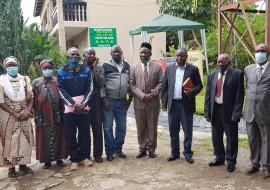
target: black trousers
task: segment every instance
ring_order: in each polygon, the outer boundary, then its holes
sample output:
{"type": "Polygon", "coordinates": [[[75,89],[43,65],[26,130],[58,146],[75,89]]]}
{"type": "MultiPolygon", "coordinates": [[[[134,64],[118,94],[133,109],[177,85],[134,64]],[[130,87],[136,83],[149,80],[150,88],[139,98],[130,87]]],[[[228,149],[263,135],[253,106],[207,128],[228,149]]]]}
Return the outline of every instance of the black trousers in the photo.
{"type": "Polygon", "coordinates": [[[186,112],[184,108],[184,104],[182,100],[173,100],[171,110],[168,115],[169,124],[169,128],[171,143],[171,154],[175,156],[180,156],[180,144],[179,139],[180,125],[180,123],[184,132],[184,149],[183,153],[186,159],[187,158],[192,158],[193,152],[191,149],[192,145],[193,127],[193,113],[186,112]]]}
{"type": "Polygon", "coordinates": [[[230,121],[226,121],[224,120],[224,116],[223,105],[217,104],[215,103],[214,107],[212,123],[212,140],[214,149],[214,153],[218,161],[222,161],[223,162],[226,158],[227,163],[237,164],[236,163],[236,162],[238,151],[238,123],[235,123],[230,121]],[[226,139],[226,152],[225,150],[223,140],[224,133],[225,131],[226,139]]]}
{"type": "Polygon", "coordinates": [[[70,157],[71,162],[75,162],[78,163],[78,162],[87,158],[90,159],[90,147],[91,149],[90,142],[90,119],[89,114],[83,114],[77,115],[73,113],[67,113],[65,114],[64,115],[64,129],[66,141],[70,157]]]}
{"type": "Polygon", "coordinates": [[[93,154],[94,158],[99,158],[102,156],[103,150],[103,131],[102,127],[103,115],[103,110],[102,99],[99,97],[93,97],[91,105],[90,116],[90,123],[92,128],[93,140],[93,154]]]}

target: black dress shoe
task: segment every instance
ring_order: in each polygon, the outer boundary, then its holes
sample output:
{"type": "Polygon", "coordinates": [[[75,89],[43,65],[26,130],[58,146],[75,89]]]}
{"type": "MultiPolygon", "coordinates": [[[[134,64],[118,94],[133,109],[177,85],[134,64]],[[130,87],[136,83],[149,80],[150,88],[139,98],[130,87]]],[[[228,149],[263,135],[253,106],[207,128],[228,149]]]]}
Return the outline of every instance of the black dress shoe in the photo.
{"type": "Polygon", "coordinates": [[[57,165],[60,167],[65,167],[65,163],[61,160],[57,160],[57,165]]]}
{"type": "Polygon", "coordinates": [[[186,160],[189,164],[193,164],[194,162],[193,158],[186,158],[186,160]]]}
{"type": "Polygon", "coordinates": [[[103,162],[103,158],[101,157],[95,157],[94,161],[95,159],[95,162],[100,163],[102,163],[103,162]]]}
{"type": "Polygon", "coordinates": [[[180,158],[180,156],[170,155],[167,159],[167,161],[173,161],[180,158]]]}
{"type": "Polygon", "coordinates": [[[11,178],[16,178],[17,176],[17,174],[15,170],[15,167],[12,167],[8,169],[8,177],[11,178]]]}
{"type": "Polygon", "coordinates": [[[51,166],[51,162],[47,162],[49,163],[45,163],[43,166],[43,169],[49,169],[51,166]]]}
{"type": "Polygon", "coordinates": [[[139,151],[139,152],[136,156],[136,158],[141,158],[145,156],[146,156],[147,152],[146,154],[146,151],[139,151]]]}
{"type": "Polygon", "coordinates": [[[259,168],[257,168],[252,166],[246,169],[246,174],[248,175],[253,174],[259,171],[259,168]]]}
{"type": "Polygon", "coordinates": [[[150,157],[148,158],[155,158],[157,155],[156,156],[155,152],[150,151],[148,156],[150,157]]]}
{"type": "Polygon", "coordinates": [[[228,173],[229,172],[233,172],[235,169],[235,164],[232,163],[228,163],[227,168],[228,173]]]}
{"type": "Polygon", "coordinates": [[[122,152],[118,153],[115,153],[116,157],[122,158],[126,158],[126,155],[122,152]]]}
{"type": "Polygon", "coordinates": [[[224,161],[220,161],[216,159],[212,160],[211,163],[210,161],[208,165],[211,167],[214,166],[219,166],[224,165],[224,161]]]}
{"type": "Polygon", "coordinates": [[[109,161],[113,161],[114,160],[114,156],[112,155],[107,155],[106,159],[109,161]]]}

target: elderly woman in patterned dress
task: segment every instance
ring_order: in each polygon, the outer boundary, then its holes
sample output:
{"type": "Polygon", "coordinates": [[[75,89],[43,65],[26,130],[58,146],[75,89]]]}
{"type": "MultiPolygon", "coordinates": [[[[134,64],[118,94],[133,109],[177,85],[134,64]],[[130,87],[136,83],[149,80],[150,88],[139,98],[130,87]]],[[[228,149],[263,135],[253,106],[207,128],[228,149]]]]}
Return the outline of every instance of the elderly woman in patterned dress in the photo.
{"type": "Polygon", "coordinates": [[[17,59],[14,57],[8,57],[3,61],[3,66],[7,73],[0,76],[0,146],[0,166],[8,166],[9,168],[8,177],[14,178],[18,176],[25,175],[32,172],[31,168],[26,165],[31,163],[31,159],[33,136],[31,123],[30,119],[31,115],[33,102],[32,95],[32,90],[29,77],[20,75],[18,72],[18,68],[19,64],[17,59]],[[19,165],[19,171],[18,173],[14,170],[16,165],[19,165]]]}
{"type": "Polygon", "coordinates": [[[38,78],[33,81],[32,85],[34,97],[34,105],[36,129],[36,158],[41,162],[39,163],[44,163],[43,169],[47,169],[51,167],[51,162],[55,161],[59,167],[65,167],[65,163],[61,160],[67,158],[67,152],[65,140],[64,135],[62,111],[63,105],[59,96],[59,93],[57,85],[57,79],[53,75],[53,71],[54,65],[52,61],[48,60],[44,60],[40,62],[40,66],[42,73],[42,77],[38,78]]]}

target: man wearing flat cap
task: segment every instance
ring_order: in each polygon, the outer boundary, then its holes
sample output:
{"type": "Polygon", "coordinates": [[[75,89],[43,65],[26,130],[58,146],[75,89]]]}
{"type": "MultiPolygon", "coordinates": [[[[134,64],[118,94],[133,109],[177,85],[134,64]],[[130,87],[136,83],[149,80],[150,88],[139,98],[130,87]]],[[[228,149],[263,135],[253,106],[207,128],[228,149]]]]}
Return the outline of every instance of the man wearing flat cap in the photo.
{"type": "Polygon", "coordinates": [[[134,95],[134,109],[137,128],[138,141],[139,145],[139,154],[135,157],[140,158],[146,156],[147,150],[150,158],[156,157],[155,150],[157,146],[157,128],[160,106],[160,100],[159,95],[161,88],[162,83],[163,73],[161,66],[153,61],[151,61],[151,54],[152,46],[148,43],[145,42],[141,44],[140,54],[140,58],[141,62],[131,68],[130,79],[130,88],[134,95]]]}

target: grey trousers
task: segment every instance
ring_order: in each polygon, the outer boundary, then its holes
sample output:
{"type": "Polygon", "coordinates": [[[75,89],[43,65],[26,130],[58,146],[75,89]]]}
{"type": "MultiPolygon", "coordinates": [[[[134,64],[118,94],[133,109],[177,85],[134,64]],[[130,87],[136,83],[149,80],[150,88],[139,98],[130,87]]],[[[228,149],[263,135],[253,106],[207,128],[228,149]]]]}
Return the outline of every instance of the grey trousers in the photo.
{"type": "Polygon", "coordinates": [[[250,159],[253,167],[258,168],[260,168],[261,165],[264,170],[270,170],[270,124],[258,124],[254,119],[254,121],[250,123],[246,122],[249,143],[251,154],[250,159]]]}

